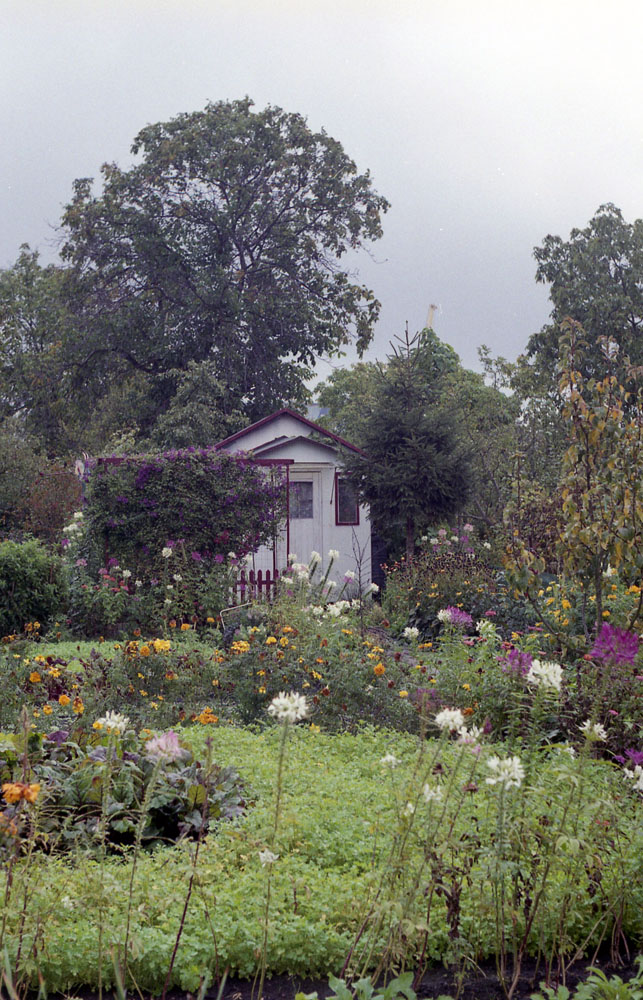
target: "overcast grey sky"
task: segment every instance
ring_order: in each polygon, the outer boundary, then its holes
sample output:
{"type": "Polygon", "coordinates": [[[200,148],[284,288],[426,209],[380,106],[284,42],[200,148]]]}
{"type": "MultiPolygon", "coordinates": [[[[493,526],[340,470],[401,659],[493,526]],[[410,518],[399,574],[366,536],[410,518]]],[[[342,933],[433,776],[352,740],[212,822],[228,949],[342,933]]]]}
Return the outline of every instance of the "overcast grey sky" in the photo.
{"type": "Polygon", "coordinates": [[[77,176],[95,176],[105,160],[127,166],[131,141],[142,125],[203,108],[206,102],[250,96],[259,108],[271,104],[304,114],[314,131],[323,128],[338,141],[393,205],[384,220],[384,238],[357,261],[359,273],[383,304],[370,357],[384,357],[389,340],[408,323],[412,331],[424,325],[430,303],[436,303],[435,330],[473,368],[479,343],[513,359],[524,349],[528,337],[548,319],[547,290],[535,284],[532,251],[548,232],[567,236],[572,226],[584,227],[601,203],[615,202],[629,222],[643,215],[643,2],[630,0],[236,0],[1,0],[0,83],[2,94],[0,157],[0,267],[11,266],[23,241],[39,248],[47,261],[55,257],[55,227],[77,176]]]}

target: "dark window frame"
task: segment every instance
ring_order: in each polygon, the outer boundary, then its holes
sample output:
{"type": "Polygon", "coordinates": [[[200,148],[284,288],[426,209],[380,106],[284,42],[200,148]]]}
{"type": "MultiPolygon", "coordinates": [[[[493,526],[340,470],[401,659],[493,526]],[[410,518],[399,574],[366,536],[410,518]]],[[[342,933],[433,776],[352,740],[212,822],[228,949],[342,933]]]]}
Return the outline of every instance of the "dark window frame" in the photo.
{"type": "Polygon", "coordinates": [[[340,520],[339,498],[340,482],[350,483],[350,479],[339,471],[335,471],[335,522],[336,526],[360,526],[360,507],[358,498],[355,495],[355,520],[340,520]]]}

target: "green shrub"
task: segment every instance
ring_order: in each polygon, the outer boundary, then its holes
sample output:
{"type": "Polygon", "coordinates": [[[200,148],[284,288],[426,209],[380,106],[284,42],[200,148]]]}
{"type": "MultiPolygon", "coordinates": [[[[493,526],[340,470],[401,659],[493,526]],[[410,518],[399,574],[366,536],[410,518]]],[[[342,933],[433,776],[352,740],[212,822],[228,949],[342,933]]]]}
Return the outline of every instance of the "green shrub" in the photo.
{"type": "Polygon", "coordinates": [[[22,631],[26,623],[37,621],[43,629],[58,615],[62,613],[65,604],[66,588],[61,560],[35,539],[29,539],[20,543],[7,540],[0,544],[0,634],[4,635],[22,631]]]}

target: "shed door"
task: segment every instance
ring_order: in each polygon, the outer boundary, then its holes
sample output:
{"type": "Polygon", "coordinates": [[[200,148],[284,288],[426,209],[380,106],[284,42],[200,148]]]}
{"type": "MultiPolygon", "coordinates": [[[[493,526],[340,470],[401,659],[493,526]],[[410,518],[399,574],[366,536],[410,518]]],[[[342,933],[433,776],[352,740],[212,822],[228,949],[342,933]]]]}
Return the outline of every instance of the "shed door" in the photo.
{"type": "Polygon", "coordinates": [[[290,525],[289,542],[290,553],[295,553],[299,562],[307,563],[312,551],[324,553],[323,537],[322,498],[321,487],[322,478],[320,472],[302,472],[290,472],[289,521],[290,525]]]}

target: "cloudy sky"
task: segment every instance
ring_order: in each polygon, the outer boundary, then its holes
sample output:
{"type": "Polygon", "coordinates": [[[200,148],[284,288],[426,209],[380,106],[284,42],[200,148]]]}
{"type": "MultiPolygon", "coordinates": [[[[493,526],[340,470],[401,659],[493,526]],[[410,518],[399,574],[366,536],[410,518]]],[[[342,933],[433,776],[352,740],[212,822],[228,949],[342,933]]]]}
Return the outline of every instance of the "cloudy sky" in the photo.
{"type": "Polygon", "coordinates": [[[23,241],[39,248],[45,261],[55,259],[55,229],[76,177],[97,175],[103,161],[128,165],[131,140],[143,125],[202,108],[206,102],[250,96],[259,108],[272,104],[305,115],[314,131],[323,128],[338,140],[392,206],[384,221],[385,237],[354,262],[383,304],[370,357],[384,357],[389,340],[408,323],[412,331],[424,325],[431,302],[439,306],[433,323],[438,335],[457,350],[466,366],[476,367],[477,347],[484,342],[495,352],[514,359],[549,315],[547,291],[534,282],[533,249],[549,232],[567,236],[572,227],[584,227],[602,202],[615,202],[629,222],[643,215],[643,3],[635,0],[222,0],[1,0],[0,83],[2,93],[0,156],[0,267],[11,266],[23,241]]]}

